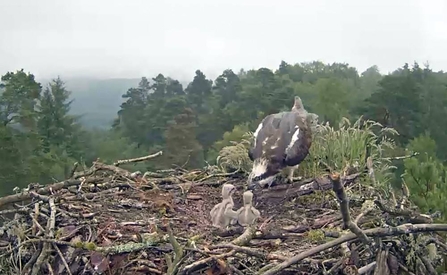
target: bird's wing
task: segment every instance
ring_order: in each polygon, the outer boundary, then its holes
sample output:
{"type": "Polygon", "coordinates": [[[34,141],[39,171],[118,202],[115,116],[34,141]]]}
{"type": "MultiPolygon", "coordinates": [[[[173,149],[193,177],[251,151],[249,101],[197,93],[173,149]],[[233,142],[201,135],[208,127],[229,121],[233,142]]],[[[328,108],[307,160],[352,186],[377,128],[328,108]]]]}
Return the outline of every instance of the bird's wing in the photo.
{"type": "Polygon", "coordinates": [[[262,156],[264,147],[263,142],[268,138],[273,138],[277,133],[280,128],[281,121],[285,113],[285,112],[282,113],[272,114],[265,117],[258,126],[254,134],[254,145],[250,148],[249,152],[249,156],[252,161],[261,157],[262,156]]]}
{"type": "Polygon", "coordinates": [[[232,217],[230,218],[237,219],[238,217],[238,212],[233,210],[231,204],[227,204],[225,207],[224,215],[228,217],[232,217]]]}
{"type": "Polygon", "coordinates": [[[285,161],[286,165],[291,166],[297,165],[303,161],[307,156],[312,142],[312,138],[310,126],[307,120],[303,120],[298,113],[290,113],[287,118],[283,120],[284,125],[282,126],[282,130],[284,141],[283,146],[285,154],[285,161]]]}
{"type": "Polygon", "coordinates": [[[216,204],[212,209],[211,208],[210,215],[212,219],[216,216],[217,212],[221,206],[222,203],[220,203],[216,204]]]}
{"type": "Polygon", "coordinates": [[[260,217],[260,211],[255,208],[252,206],[251,209],[253,213],[255,216],[256,217],[260,217]]]}

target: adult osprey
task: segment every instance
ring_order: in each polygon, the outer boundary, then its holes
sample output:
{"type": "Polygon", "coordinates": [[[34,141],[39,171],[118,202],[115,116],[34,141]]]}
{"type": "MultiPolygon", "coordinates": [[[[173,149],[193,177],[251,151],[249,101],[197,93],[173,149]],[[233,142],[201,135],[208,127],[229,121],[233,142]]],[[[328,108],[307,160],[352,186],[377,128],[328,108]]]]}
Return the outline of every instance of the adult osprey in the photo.
{"type": "Polygon", "coordinates": [[[307,113],[299,96],[295,96],[294,100],[294,104],[291,111],[272,114],[265,117],[259,125],[254,134],[254,145],[249,151],[249,156],[253,163],[253,167],[248,179],[249,190],[253,188],[258,184],[263,188],[267,185],[270,187],[279,172],[285,169],[289,170],[288,177],[289,181],[292,181],[294,171],[298,168],[299,165],[307,156],[312,143],[312,135],[311,124],[318,116],[307,113]]]}

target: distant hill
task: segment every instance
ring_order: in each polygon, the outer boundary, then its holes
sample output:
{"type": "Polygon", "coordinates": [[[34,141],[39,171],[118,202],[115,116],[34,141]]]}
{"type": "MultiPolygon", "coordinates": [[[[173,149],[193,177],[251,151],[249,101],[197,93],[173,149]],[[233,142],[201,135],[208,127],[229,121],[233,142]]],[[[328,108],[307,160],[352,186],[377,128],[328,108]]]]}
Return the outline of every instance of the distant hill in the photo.
{"type": "MultiPolygon", "coordinates": [[[[82,78],[71,78],[67,79],[62,79],[65,83],[68,90],[72,91],[72,98],[74,100],[71,106],[71,113],[77,115],[82,115],[80,120],[83,125],[89,128],[109,128],[116,117],[121,104],[123,101],[122,95],[131,87],[137,87],[141,79],[142,78],[122,79],[104,79],[82,78]]],[[[50,81],[46,80],[41,81],[43,87],[50,81]]]]}
{"type": "MultiPolygon", "coordinates": [[[[86,128],[99,128],[106,129],[110,127],[113,121],[117,116],[121,104],[124,100],[121,96],[126,93],[129,88],[137,87],[142,78],[116,78],[106,79],[84,78],[62,78],[68,90],[72,92],[71,97],[74,100],[71,106],[71,113],[75,115],[82,115],[80,121],[86,128]]],[[[38,80],[44,88],[50,81],[46,79],[38,80]]],[[[190,81],[180,81],[185,89],[190,81]]]]}

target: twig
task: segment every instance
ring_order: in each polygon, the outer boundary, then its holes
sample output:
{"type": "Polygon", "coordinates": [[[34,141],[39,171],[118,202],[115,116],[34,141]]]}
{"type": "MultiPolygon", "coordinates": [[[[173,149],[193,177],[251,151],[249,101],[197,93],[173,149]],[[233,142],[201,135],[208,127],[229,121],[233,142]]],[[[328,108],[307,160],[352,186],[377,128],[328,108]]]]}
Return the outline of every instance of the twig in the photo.
{"type": "Polygon", "coordinates": [[[401,186],[402,193],[402,197],[398,204],[397,203],[396,208],[404,210],[404,205],[405,205],[407,201],[409,196],[410,196],[409,191],[409,190],[406,183],[404,178],[402,177],[401,176],[402,181],[401,186]]]}
{"type": "Polygon", "coordinates": [[[231,243],[235,245],[242,246],[248,244],[252,239],[255,235],[256,231],[256,223],[254,223],[246,228],[243,234],[232,241],[231,243]]]}
{"type": "MultiPolygon", "coordinates": [[[[49,185],[46,186],[32,191],[40,195],[46,195],[51,193],[51,189],[54,192],[71,186],[75,186],[80,184],[82,182],[79,180],[68,180],[64,181],[49,185]]],[[[25,191],[16,194],[10,195],[0,198],[0,208],[5,205],[18,202],[25,201],[29,199],[31,199],[31,191],[25,191]]],[[[92,179],[88,178],[87,182],[91,183],[101,180],[99,179],[92,179]]]]}
{"type": "Polygon", "coordinates": [[[147,156],[130,159],[120,160],[117,161],[112,165],[117,166],[118,166],[122,164],[132,163],[136,162],[140,162],[148,160],[159,156],[162,155],[162,151],[160,151],[154,154],[148,155],[147,156]]]}
{"type": "Polygon", "coordinates": [[[200,266],[202,266],[213,260],[224,258],[227,258],[235,254],[237,252],[234,250],[232,250],[229,252],[218,255],[214,255],[207,258],[202,259],[191,264],[187,265],[181,270],[180,274],[190,274],[194,271],[200,268],[200,266]]]}
{"type": "Polygon", "coordinates": [[[368,170],[368,174],[372,181],[374,187],[375,186],[377,185],[374,170],[372,157],[370,156],[367,157],[366,165],[368,170]]]}
{"type": "Polygon", "coordinates": [[[350,216],[349,205],[349,200],[346,195],[343,185],[340,179],[340,174],[336,172],[329,175],[332,182],[333,187],[333,191],[335,192],[340,204],[340,210],[343,218],[344,226],[357,235],[359,239],[366,244],[370,244],[370,240],[367,237],[357,225],[357,224],[352,221],[350,216]]]}
{"type": "Polygon", "coordinates": [[[363,211],[355,218],[354,223],[357,224],[358,224],[361,219],[373,210],[372,208],[367,208],[367,209],[363,211]]]}
{"type": "Polygon", "coordinates": [[[165,254],[165,258],[168,266],[167,274],[171,275],[176,274],[177,271],[180,263],[184,254],[184,250],[182,246],[180,245],[176,239],[168,222],[166,225],[167,230],[170,242],[173,247],[174,253],[174,259],[172,260],[169,254],[165,254]]]}
{"type": "Polygon", "coordinates": [[[390,273],[390,267],[389,267],[387,262],[389,250],[388,251],[388,247],[386,250],[382,250],[380,249],[376,257],[376,266],[374,271],[374,275],[389,275],[390,273]]]}
{"type": "MultiPolygon", "coordinates": [[[[46,237],[50,239],[54,238],[55,219],[56,213],[56,207],[53,198],[49,198],[50,211],[50,217],[47,223],[46,237]]],[[[50,244],[48,243],[44,243],[40,255],[37,259],[32,269],[32,275],[36,275],[40,273],[41,267],[50,253],[50,244]]]]}
{"type": "Polygon", "coordinates": [[[368,273],[369,272],[373,270],[376,266],[376,261],[374,261],[358,269],[358,273],[359,275],[368,273]]]}
{"type": "Polygon", "coordinates": [[[257,257],[263,259],[264,259],[268,256],[262,252],[258,251],[258,250],[247,247],[244,247],[232,244],[221,244],[219,245],[215,245],[210,247],[210,249],[229,248],[235,250],[236,252],[240,252],[248,255],[257,257]]]}
{"type": "Polygon", "coordinates": [[[390,160],[388,161],[397,160],[402,160],[414,157],[419,155],[419,152],[413,152],[412,154],[408,155],[393,157],[382,158],[385,160],[390,160]]]}
{"type": "Polygon", "coordinates": [[[374,202],[380,210],[389,214],[392,216],[400,216],[404,217],[408,219],[410,223],[432,223],[434,219],[430,216],[425,214],[414,213],[410,210],[409,209],[405,209],[395,208],[393,209],[387,206],[379,200],[375,200],[374,202]]]}
{"type": "Polygon", "coordinates": [[[78,168],[79,164],[78,162],[75,162],[72,169],[69,174],[68,178],[73,178],[77,168],[78,168]]]}
{"type": "MultiPolygon", "coordinates": [[[[52,268],[50,263],[48,261],[46,264],[49,271],[49,275],[54,275],[54,273],[53,268],[52,268]]],[[[70,270],[69,273],[71,275],[70,270]]]]}
{"type": "Polygon", "coordinates": [[[419,257],[426,268],[428,272],[429,275],[436,275],[437,273],[432,264],[432,261],[428,260],[427,257],[421,256],[419,257]]]}
{"type": "MultiPolygon", "coordinates": [[[[224,177],[231,176],[236,174],[241,171],[239,169],[233,172],[228,173],[224,173],[212,174],[205,177],[197,181],[197,183],[200,183],[214,177],[224,177]]],[[[199,184],[194,184],[197,185],[199,184]]]]}
{"type": "MultiPolygon", "coordinates": [[[[415,225],[411,224],[405,224],[395,227],[381,228],[377,228],[369,229],[362,232],[368,236],[375,237],[394,236],[406,234],[414,234],[426,232],[439,231],[447,231],[447,224],[419,224],[415,225]]],[[[357,238],[356,234],[352,233],[349,233],[339,238],[334,240],[323,244],[303,252],[287,260],[264,273],[260,274],[269,275],[273,275],[286,268],[301,261],[301,260],[338,245],[353,240],[357,238]]]]}
{"type": "MultiPolygon", "coordinates": [[[[65,259],[64,256],[61,251],[57,245],[57,244],[54,243],[52,244],[55,249],[57,252],[61,260],[64,265],[65,269],[67,269],[67,273],[70,275],[72,275],[72,274],[68,265],[68,264],[65,259]]],[[[63,271],[62,269],[61,272],[63,271]]]]}

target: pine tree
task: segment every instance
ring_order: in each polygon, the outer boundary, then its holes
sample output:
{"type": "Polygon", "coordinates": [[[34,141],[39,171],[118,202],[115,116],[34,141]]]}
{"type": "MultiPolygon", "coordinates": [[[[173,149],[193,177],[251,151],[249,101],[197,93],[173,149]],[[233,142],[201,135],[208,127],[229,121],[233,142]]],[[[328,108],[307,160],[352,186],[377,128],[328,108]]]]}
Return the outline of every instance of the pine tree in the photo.
{"type": "Polygon", "coordinates": [[[199,168],[203,167],[204,159],[203,149],[197,140],[196,135],[197,126],[195,122],[195,116],[193,112],[190,108],[185,108],[182,113],[178,114],[169,124],[169,126],[165,133],[166,144],[165,148],[165,160],[168,165],[175,164],[189,168],[199,168]]]}

